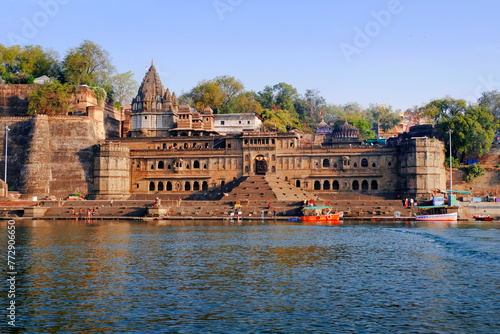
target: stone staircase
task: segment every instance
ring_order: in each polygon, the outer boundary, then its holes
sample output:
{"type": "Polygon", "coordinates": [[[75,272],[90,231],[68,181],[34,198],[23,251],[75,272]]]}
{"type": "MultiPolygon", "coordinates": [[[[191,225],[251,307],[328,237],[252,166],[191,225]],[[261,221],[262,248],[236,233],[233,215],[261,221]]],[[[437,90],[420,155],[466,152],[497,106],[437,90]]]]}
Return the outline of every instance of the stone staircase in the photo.
{"type": "Polygon", "coordinates": [[[318,196],[304,190],[296,187],[287,181],[271,176],[266,176],[265,178],[267,182],[275,194],[278,200],[284,202],[303,202],[304,200],[308,201],[311,199],[313,199],[315,203],[324,202],[322,198],[318,196]]]}
{"type": "Polygon", "coordinates": [[[273,190],[268,183],[265,176],[257,175],[248,177],[231,190],[222,200],[225,201],[245,201],[243,200],[262,202],[274,202],[278,200],[276,195],[273,190]]]}

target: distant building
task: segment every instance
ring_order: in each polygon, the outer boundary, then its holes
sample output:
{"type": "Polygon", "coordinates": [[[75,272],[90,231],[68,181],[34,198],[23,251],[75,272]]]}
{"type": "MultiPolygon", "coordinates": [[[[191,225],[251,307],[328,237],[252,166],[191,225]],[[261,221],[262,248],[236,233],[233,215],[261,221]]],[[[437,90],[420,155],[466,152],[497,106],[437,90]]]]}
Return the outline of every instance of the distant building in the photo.
{"type": "Polygon", "coordinates": [[[42,85],[50,82],[51,80],[51,78],[45,75],[42,76],[34,79],[34,83],[37,84],[42,84],[42,85]]]}
{"type": "Polygon", "coordinates": [[[245,131],[259,132],[262,126],[262,122],[256,114],[252,113],[240,113],[236,114],[216,114],[214,121],[214,129],[217,133],[222,134],[230,134],[241,133],[245,131]]]}

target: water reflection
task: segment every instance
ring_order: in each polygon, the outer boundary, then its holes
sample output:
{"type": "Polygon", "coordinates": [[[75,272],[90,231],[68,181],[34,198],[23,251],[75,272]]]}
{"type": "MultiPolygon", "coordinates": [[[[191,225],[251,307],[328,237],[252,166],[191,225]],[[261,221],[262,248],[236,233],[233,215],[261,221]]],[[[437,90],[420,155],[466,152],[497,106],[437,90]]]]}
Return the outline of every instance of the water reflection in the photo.
{"type": "MultiPolygon", "coordinates": [[[[130,222],[41,222],[20,222],[17,236],[20,244],[22,286],[19,298],[21,322],[28,332],[97,332],[130,331],[153,332],[337,332],[494,332],[500,330],[500,304],[498,297],[500,267],[499,230],[496,225],[375,222],[367,224],[348,222],[334,226],[281,223],[243,222],[239,225],[227,222],[159,222],[146,224],[130,222]]],[[[0,239],[5,244],[6,236],[3,224],[0,239]]]]}

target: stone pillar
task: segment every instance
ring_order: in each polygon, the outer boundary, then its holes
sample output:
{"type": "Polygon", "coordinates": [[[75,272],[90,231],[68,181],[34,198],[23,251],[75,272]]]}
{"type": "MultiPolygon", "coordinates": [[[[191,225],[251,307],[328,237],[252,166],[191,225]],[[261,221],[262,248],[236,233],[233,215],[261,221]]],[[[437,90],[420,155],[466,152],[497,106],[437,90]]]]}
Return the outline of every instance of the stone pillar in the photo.
{"type": "Polygon", "coordinates": [[[96,148],[94,171],[94,188],[96,199],[127,199],[130,195],[130,148],[119,143],[113,143],[109,142],[103,144],[96,148]]]}

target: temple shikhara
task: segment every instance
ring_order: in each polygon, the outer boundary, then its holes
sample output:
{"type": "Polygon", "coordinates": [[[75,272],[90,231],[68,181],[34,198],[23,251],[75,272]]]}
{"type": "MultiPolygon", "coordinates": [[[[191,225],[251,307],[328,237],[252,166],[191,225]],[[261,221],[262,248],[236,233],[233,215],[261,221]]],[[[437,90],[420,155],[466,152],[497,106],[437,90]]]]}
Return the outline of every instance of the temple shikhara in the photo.
{"type": "Polygon", "coordinates": [[[186,104],[180,106],[175,93],[171,93],[168,88],[165,90],[157,73],[153,62],[142,82],[137,95],[132,101],[131,128],[130,133],[132,137],[139,137],[143,136],[150,137],[185,136],[200,136],[214,134],[214,115],[212,109],[207,107],[202,111],[197,111],[186,104]]]}
{"type": "Polygon", "coordinates": [[[400,194],[417,198],[431,194],[436,188],[445,189],[444,150],[443,143],[434,137],[432,126],[414,126],[410,131],[390,141],[384,146],[369,146],[360,144],[358,129],[346,122],[341,126],[333,129],[324,122],[320,123],[315,134],[309,135],[296,131],[286,133],[264,132],[259,118],[253,114],[214,115],[212,109],[196,110],[186,104],[180,106],[176,95],[162,85],[160,78],[152,64],[145,76],[136,96],[131,103],[131,126],[128,138],[109,139],[101,144],[95,154],[94,177],[94,194],[98,199],[127,198],[133,195],[171,194],[207,196],[214,193],[224,194],[229,183],[257,175],[289,184],[305,194],[309,192],[335,194],[349,193],[384,194],[400,194]]]}

